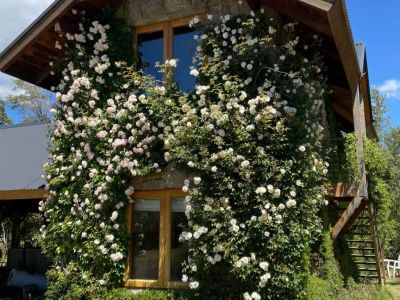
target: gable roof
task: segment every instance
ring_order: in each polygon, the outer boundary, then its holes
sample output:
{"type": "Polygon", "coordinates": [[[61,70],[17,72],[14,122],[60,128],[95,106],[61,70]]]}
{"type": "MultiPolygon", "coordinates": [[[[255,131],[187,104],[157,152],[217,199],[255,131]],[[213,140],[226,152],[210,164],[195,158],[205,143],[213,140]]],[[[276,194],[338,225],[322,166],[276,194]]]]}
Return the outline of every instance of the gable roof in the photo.
{"type": "MultiPolygon", "coordinates": [[[[256,9],[261,5],[275,10],[278,14],[289,17],[319,33],[324,39],[323,53],[328,72],[328,82],[333,93],[333,109],[350,123],[354,123],[353,116],[353,105],[355,97],[362,75],[353,39],[346,7],[345,0],[246,0],[251,8],[256,9]]],[[[5,50],[0,55],[0,70],[6,73],[47,89],[56,84],[56,78],[50,75],[49,62],[55,58],[63,56],[63,51],[54,48],[54,42],[60,38],[54,28],[60,28],[64,31],[72,32],[80,22],[80,17],[73,14],[73,9],[85,10],[87,14],[95,14],[106,5],[119,5],[127,0],[56,0],[38,19],[5,50]]],[[[368,116],[367,121],[372,120],[372,116],[368,116]]],[[[137,0],[145,3],[147,0],[137,0]]],[[[364,95],[364,99],[370,98],[364,95]]],[[[188,16],[192,13],[188,11],[188,16]]]]}
{"type": "Polygon", "coordinates": [[[50,123],[36,123],[38,124],[27,125],[5,126],[0,127],[0,191],[11,190],[25,190],[42,188],[46,183],[44,178],[42,178],[43,170],[43,164],[48,161],[48,135],[50,127],[50,123]]]}

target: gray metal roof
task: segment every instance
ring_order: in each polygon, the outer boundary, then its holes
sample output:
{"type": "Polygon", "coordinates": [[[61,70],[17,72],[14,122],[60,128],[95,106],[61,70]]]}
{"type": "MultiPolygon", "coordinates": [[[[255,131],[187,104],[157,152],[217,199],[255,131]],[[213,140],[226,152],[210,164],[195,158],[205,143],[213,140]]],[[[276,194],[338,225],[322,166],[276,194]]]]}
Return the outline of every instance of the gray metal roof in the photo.
{"type": "Polygon", "coordinates": [[[36,189],[45,185],[45,181],[42,177],[43,171],[43,164],[48,161],[48,135],[50,124],[46,123],[36,123],[38,124],[26,125],[6,126],[0,127],[0,190],[36,189]]]}

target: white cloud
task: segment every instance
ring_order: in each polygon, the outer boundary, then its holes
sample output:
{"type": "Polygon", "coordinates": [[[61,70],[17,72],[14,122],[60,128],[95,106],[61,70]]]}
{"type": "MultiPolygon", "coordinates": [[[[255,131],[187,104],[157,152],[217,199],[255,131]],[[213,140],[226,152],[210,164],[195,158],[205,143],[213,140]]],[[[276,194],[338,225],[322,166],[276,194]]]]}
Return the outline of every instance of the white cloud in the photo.
{"type": "MultiPolygon", "coordinates": [[[[0,52],[4,50],[9,44],[33,22],[54,0],[14,0],[10,1],[6,0],[0,0],[0,52]]],[[[13,78],[2,73],[0,73],[0,99],[11,93],[13,84],[12,82],[13,78]]]]}
{"type": "Polygon", "coordinates": [[[382,94],[389,98],[400,99],[400,80],[394,79],[389,79],[391,80],[387,80],[382,84],[377,87],[377,88],[382,94]]]}

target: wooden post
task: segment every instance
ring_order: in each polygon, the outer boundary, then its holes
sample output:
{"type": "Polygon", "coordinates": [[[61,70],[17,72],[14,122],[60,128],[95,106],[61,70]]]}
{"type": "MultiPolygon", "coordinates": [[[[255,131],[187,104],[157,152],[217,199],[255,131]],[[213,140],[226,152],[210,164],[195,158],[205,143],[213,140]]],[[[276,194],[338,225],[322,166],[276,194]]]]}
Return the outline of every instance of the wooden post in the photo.
{"type": "Polygon", "coordinates": [[[358,195],[364,197],[368,199],[368,186],[366,177],[366,173],[364,157],[364,139],[366,136],[365,115],[363,111],[364,109],[363,100],[359,89],[359,85],[357,85],[353,106],[353,110],[354,130],[356,137],[356,149],[359,167],[359,174],[360,178],[359,179],[360,183],[359,186],[358,195]]]}
{"type": "Polygon", "coordinates": [[[368,205],[368,213],[370,221],[370,226],[373,244],[375,254],[375,258],[378,271],[379,279],[378,277],[379,284],[383,285],[386,283],[386,279],[385,268],[384,263],[383,250],[380,243],[379,238],[373,204],[370,202],[368,205]]]}
{"type": "Polygon", "coordinates": [[[22,216],[20,213],[16,212],[14,212],[12,218],[11,217],[12,223],[12,231],[11,248],[18,248],[20,243],[21,237],[21,228],[22,216]]]}

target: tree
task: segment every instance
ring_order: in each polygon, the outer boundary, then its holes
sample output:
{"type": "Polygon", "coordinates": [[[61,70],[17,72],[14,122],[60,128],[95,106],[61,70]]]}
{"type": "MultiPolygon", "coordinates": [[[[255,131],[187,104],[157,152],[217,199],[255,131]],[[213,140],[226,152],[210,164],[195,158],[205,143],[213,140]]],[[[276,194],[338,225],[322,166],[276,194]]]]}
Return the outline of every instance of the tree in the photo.
{"type": "Polygon", "coordinates": [[[387,114],[388,110],[388,108],[386,102],[386,97],[380,93],[380,91],[376,88],[375,87],[372,91],[372,110],[374,121],[374,125],[377,132],[379,138],[382,139],[385,131],[385,128],[389,128],[390,126],[390,122],[387,114]]]}
{"type": "MultiPolygon", "coordinates": [[[[22,123],[26,124],[34,122],[49,122],[51,119],[51,115],[50,110],[52,106],[51,96],[50,93],[38,87],[24,81],[18,79],[14,81],[15,85],[13,89],[15,93],[6,96],[4,102],[10,105],[11,109],[15,110],[21,114],[22,119],[22,123]]],[[[1,112],[1,105],[0,110],[1,112]]]]}
{"type": "Polygon", "coordinates": [[[3,125],[10,125],[14,122],[13,121],[12,119],[8,117],[5,107],[5,102],[0,99],[0,126],[3,125]]]}

